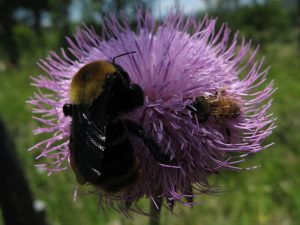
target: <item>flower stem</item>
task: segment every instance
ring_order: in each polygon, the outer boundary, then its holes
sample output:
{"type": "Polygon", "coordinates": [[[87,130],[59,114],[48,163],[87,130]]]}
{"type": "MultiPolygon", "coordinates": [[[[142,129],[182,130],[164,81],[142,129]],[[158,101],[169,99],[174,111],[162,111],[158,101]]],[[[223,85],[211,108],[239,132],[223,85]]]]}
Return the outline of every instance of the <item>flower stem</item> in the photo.
{"type": "Polygon", "coordinates": [[[152,201],[150,201],[150,221],[149,225],[159,225],[160,223],[160,216],[161,208],[157,209],[155,205],[154,205],[152,201]]]}

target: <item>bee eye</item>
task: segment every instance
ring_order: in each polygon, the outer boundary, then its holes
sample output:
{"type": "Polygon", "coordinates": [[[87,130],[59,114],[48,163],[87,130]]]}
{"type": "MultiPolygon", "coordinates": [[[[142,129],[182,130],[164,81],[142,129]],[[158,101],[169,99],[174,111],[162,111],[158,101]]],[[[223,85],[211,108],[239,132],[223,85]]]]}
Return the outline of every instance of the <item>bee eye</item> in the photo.
{"type": "Polygon", "coordinates": [[[120,66],[116,64],[115,65],[116,69],[117,67],[117,72],[120,74],[121,78],[123,81],[124,82],[129,85],[130,83],[130,79],[128,73],[120,66]]]}
{"type": "Polygon", "coordinates": [[[115,75],[114,74],[110,74],[110,73],[106,75],[106,77],[105,81],[108,83],[112,82],[115,78],[115,75]]]}
{"type": "Polygon", "coordinates": [[[105,83],[103,87],[105,89],[106,87],[113,86],[116,80],[116,75],[114,74],[108,73],[110,74],[106,74],[105,83]]]}

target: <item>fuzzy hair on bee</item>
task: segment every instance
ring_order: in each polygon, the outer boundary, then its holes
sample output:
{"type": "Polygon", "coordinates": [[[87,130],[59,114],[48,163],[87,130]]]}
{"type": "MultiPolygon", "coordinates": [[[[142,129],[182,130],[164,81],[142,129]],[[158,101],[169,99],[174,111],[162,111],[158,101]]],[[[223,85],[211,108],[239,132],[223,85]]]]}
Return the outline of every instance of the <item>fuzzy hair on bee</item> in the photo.
{"type": "Polygon", "coordinates": [[[116,67],[112,64],[108,62],[104,61],[96,61],[88,64],[83,67],[77,72],[72,81],[70,89],[70,96],[72,104],[79,104],[90,105],[100,94],[102,90],[105,80],[107,74],[112,74],[116,72],[116,67]]]}
{"type": "Polygon", "coordinates": [[[122,56],[134,53],[135,52],[129,52],[115,57],[111,62],[102,60],[91,62],[82,67],[74,76],[71,82],[70,91],[70,97],[71,103],[65,104],[63,108],[64,115],[72,117],[71,128],[71,132],[69,140],[70,163],[79,184],[91,184],[96,186],[106,192],[113,193],[122,191],[137,182],[141,173],[139,169],[138,160],[135,154],[130,138],[131,135],[141,138],[146,147],[158,163],[171,163],[170,157],[164,153],[156,142],[153,137],[149,136],[143,127],[133,121],[120,118],[121,113],[129,112],[144,104],[144,93],[140,86],[132,83],[128,74],[122,67],[115,63],[115,59],[122,56]]]}
{"type": "Polygon", "coordinates": [[[211,116],[215,117],[218,121],[228,118],[228,119],[232,119],[236,118],[240,115],[241,111],[241,108],[237,100],[229,96],[225,95],[226,90],[227,89],[223,88],[221,90],[217,91],[215,95],[201,96],[196,97],[195,101],[192,105],[192,112],[197,115],[198,118],[200,122],[204,122],[211,116]]]}
{"type": "Polygon", "coordinates": [[[226,88],[221,88],[223,89],[218,90],[215,95],[200,96],[196,97],[195,101],[189,109],[192,111],[192,114],[196,115],[199,122],[206,122],[211,116],[221,125],[225,126],[225,130],[227,134],[229,144],[231,141],[231,132],[229,128],[224,124],[224,119],[234,119],[239,116],[241,112],[241,108],[237,100],[232,97],[226,95],[226,88]]]}

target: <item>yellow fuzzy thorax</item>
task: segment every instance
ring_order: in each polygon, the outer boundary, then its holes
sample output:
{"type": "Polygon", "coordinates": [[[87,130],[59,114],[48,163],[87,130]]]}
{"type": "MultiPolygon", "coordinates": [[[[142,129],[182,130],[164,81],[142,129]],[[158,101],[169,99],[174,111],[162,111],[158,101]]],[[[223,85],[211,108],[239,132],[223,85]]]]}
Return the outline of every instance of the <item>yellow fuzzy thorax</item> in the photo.
{"type": "Polygon", "coordinates": [[[72,80],[70,88],[70,96],[72,104],[79,104],[90,105],[100,94],[106,78],[106,75],[113,73],[117,71],[116,67],[112,63],[105,61],[96,61],[88,64],[82,67],[75,75],[72,80]]]}

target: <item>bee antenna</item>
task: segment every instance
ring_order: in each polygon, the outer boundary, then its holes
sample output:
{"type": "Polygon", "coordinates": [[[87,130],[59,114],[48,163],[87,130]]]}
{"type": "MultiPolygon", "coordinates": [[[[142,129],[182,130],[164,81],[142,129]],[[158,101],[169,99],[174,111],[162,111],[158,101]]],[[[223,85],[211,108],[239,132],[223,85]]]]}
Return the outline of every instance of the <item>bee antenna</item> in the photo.
{"type": "Polygon", "coordinates": [[[115,59],[125,55],[136,53],[136,51],[131,51],[133,52],[128,52],[115,56],[112,61],[112,64],[115,64],[115,59]]]}

